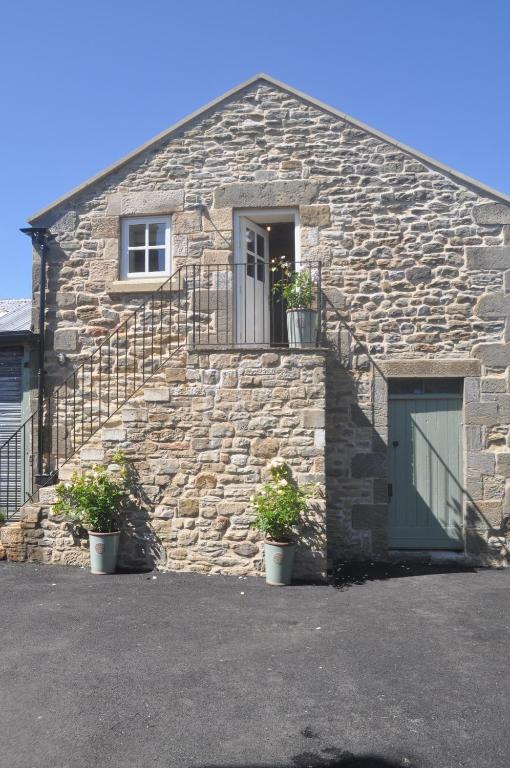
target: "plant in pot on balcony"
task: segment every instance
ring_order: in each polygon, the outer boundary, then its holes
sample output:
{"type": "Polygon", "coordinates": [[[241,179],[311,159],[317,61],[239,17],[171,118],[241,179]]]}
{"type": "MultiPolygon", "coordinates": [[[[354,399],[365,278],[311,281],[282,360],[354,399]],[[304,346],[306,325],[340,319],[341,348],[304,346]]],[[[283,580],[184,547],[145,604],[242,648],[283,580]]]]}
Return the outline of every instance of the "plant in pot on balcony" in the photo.
{"type": "Polygon", "coordinates": [[[312,306],[317,297],[318,270],[303,265],[300,269],[296,270],[286,261],[286,257],[282,256],[272,267],[273,272],[279,271],[281,278],[273,283],[272,292],[279,296],[285,301],[289,347],[294,348],[309,347],[315,345],[317,339],[318,319],[318,310],[312,306]]]}
{"type": "Polygon", "coordinates": [[[271,585],[283,586],[291,583],[295,548],[294,534],[293,530],[307,509],[307,496],[294,480],[290,468],[282,458],[273,458],[268,465],[270,478],[263,486],[261,491],[250,498],[256,514],[252,527],[265,535],[265,560],[266,582],[271,585]]]}
{"type": "Polygon", "coordinates": [[[120,517],[122,506],[128,495],[128,471],[126,459],[120,451],[112,456],[112,464],[108,466],[95,466],[92,470],[81,473],[73,473],[69,482],[61,482],[56,487],[56,500],[52,511],[69,519],[78,526],[87,530],[89,538],[91,573],[104,575],[115,572],[117,559],[120,533],[120,517]]]}

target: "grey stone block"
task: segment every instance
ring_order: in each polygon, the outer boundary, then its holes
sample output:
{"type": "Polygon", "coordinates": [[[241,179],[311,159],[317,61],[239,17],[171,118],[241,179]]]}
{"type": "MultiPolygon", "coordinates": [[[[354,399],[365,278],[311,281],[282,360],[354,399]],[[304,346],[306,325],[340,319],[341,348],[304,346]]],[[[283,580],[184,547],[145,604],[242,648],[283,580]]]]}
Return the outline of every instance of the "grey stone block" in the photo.
{"type": "Polygon", "coordinates": [[[432,377],[436,378],[451,377],[465,377],[470,376],[477,377],[480,373],[480,362],[476,359],[425,359],[400,359],[381,361],[377,363],[381,370],[387,377],[410,378],[432,377]]]}
{"type": "Polygon", "coordinates": [[[482,430],[481,426],[466,426],[465,429],[466,443],[466,447],[468,451],[478,451],[482,449],[482,430]]]}
{"type": "Polygon", "coordinates": [[[60,234],[72,231],[76,229],[78,219],[76,211],[70,210],[62,214],[57,211],[51,219],[44,225],[50,228],[51,232],[54,234],[60,234]]]}
{"type": "Polygon", "coordinates": [[[483,452],[468,452],[467,457],[467,463],[468,471],[473,471],[488,475],[493,475],[495,468],[495,457],[493,453],[483,452]]]}
{"type": "Polygon", "coordinates": [[[91,221],[92,236],[96,238],[118,238],[119,234],[119,218],[116,216],[95,216],[91,221]]]}
{"type": "Polygon", "coordinates": [[[464,381],[464,401],[465,403],[478,401],[480,398],[480,377],[466,377],[464,381]]]}
{"type": "Polygon", "coordinates": [[[465,405],[464,413],[465,415],[465,423],[468,425],[484,425],[489,426],[497,424],[499,421],[497,403],[493,402],[486,402],[482,403],[472,402],[465,405]]]}
{"type": "Polygon", "coordinates": [[[510,478],[510,452],[502,452],[497,454],[496,455],[496,474],[502,476],[506,478],[510,478]]]}
{"type": "Polygon", "coordinates": [[[318,185],[312,181],[290,180],[284,180],[264,183],[260,182],[233,183],[217,187],[214,194],[214,202],[216,207],[252,207],[293,206],[313,203],[318,193],[318,185]]]}
{"type": "Polygon", "coordinates": [[[506,270],[510,268],[510,246],[472,246],[466,248],[466,265],[468,269],[483,270],[506,270]]]}
{"type": "Polygon", "coordinates": [[[502,368],[510,365],[510,343],[496,343],[483,343],[475,346],[472,351],[474,357],[478,358],[484,366],[502,368]]]}
{"type": "Polygon", "coordinates": [[[330,210],[329,205],[312,205],[310,206],[304,205],[300,207],[300,222],[302,226],[329,227],[331,223],[330,210]]]}
{"type": "Polygon", "coordinates": [[[170,399],[170,389],[167,387],[159,387],[157,388],[150,388],[144,389],[143,397],[146,402],[168,402],[170,399]]]}
{"type": "Polygon", "coordinates": [[[500,225],[510,224],[510,205],[506,205],[502,203],[491,202],[474,206],[473,211],[473,217],[475,222],[479,224],[500,225]]]}
{"type": "Polygon", "coordinates": [[[416,285],[430,281],[431,277],[431,272],[430,268],[421,266],[416,266],[410,268],[405,271],[405,275],[406,279],[414,285],[416,285]]]}
{"type": "Polygon", "coordinates": [[[481,391],[484,393],[506,393],[506,379],[502,377],[498,378],[494,377],[492,378],[481,379],[481,391]]]}
{"type": "Polygon", "coordinates": [[[388,504],[376,504],[368,505],[354,505],[352,511],[352,528],[359,530],[365,530],[386,528],[388,521],[388,504]]]}
{"type": "Polygon", "coordinates": [[[104,460],[105,453],[103,448],[83,447],[80,452],[80,460],[89,462],[91,461],[96,462],[100,462],[104,460]]]}
{"type": "Polygon", "coordinates": [[[78,348],[78,329],[57,329],[54,334],[54,350],[58,352],[75,352],[78,348]]]}
{"type": "Polygon", "coordinates": [[[469,472],[469,466],[468,471],[466,475],[465,486],[465,490],[466,494],[472,498],[478,498],[482,497],[483,493],[483,486],[482,477],[480,473],[473,472],[469,472]]]}
{"type": "Polygon", "coordinates": [[[140,215],[164,213],[169,213],[173,211],[182,209],[184,202],[184,190],[169,190],[167,191],[146,191],[123,193],[115,193],[108,196],[107,205],[107,215],[140,215]]]}
{"type": "Polygon", "coordinates": [[[56,303],[58,307],[62,309],[73,308],[76,306],[76,293],[66,292],[64,293],[57,293],[56,298],[56,303]]]}
{"type": "Polygon", "coordinates": [[[386,477],[386,456],[382,453],[369,453],[365,454],[358,454],[353,457],[351,463],[352,478],[382,478],[386,477]]]}
{"type": "Polygon", "coordinates": [[[510,317],[510,295],[502,292],[493,292],[481,296],[476,305],[475,310],[476,314],[483,319],[497,319],[505,317],[510,317]]]}
{"type": "Polygon", "coordinates": [[[465,519],[467,528],[480,528],[482,529],[499,528],[501,524],[503,512],[503,505],[501,501],[473,501],[469,500],[466,506],[466,514],[465,519]]]}
{"type": "Polygon", "coordinates": [[[340,289],[334,286],[324,286],[323,293],[326,301],[324,302],[330,304],[337,309],[344,310],[346,305],[346,296],[344,292],[340,289]]]}
{"type": "Polygon", "coordinates": [[[325,411],[322,409],[304,409],[302,413],[302,425],[304,429],[321,429],[325,427],[325,411]]]}
{"type": "Polygon", "coordinates": [[[101,434],[102,440],[106,442],[121,442],[125,441],[127,437],[127,433],[126,429],[118,428],[103,428],[101,434]]]}

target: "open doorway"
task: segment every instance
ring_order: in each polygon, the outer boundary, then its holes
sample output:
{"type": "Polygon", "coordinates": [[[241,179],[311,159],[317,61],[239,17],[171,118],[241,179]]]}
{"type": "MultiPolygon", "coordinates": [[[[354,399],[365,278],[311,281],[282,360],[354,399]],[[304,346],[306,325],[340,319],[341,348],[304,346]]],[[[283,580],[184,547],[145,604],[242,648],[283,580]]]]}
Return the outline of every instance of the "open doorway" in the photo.
{"type": "Polygon", "coordinates": [[[258,209],[235,212],[234,272],[234,292],[236,304],[235,321],[235,336],[237,343],[270,345],[277,346],[288,344],[284,302],[281,297],[273,292],[274,283],[283,277],[279,265],[283,257],[293,268],[298,261],[299,226],[298,211],[291,209],[258,209]]]}

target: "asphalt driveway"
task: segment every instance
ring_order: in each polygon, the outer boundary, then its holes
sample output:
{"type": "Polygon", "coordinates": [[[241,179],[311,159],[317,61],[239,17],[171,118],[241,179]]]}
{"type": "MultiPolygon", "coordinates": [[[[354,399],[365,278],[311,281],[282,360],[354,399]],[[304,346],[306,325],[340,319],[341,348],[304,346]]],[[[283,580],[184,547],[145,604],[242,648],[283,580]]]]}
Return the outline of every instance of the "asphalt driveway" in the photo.
{"type": "Polygon", "coordinates": [[[510,701],[508,676],[510,571],[443,573],[401,571],[405,576],[365,581],[363,572],[341,586],[266,587],[262,580],[180,574],[137,574],[95,577],[80,569],[0,563],[1,670],[0,725],[0,765],[12,768],[143,768],[303,768],[307,766],[336,766],[344,768],[437,767],[502,768],[508,764],[510,701]]]}

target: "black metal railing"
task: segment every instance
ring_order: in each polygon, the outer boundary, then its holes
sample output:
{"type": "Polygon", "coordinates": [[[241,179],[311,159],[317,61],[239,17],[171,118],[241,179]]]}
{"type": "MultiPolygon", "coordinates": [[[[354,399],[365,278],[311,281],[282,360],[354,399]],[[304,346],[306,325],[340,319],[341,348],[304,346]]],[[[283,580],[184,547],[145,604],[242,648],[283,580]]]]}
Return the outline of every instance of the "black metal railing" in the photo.
{"type": "Polygon", "coordinates": [[[287,307],[282,295],[274,290],[276,282],[286,281],[282,274],[273,271],[265,264],[183,265],[123,321],[43,402],[42,420],[37,409],[0,447],[0,510],[9,519],[14,518],[22,505],[31,499],[39,488],[54,481],[60,468],[74,456],[90,439],[166,362],[176,351],[189,346],[245,345],[268,346],[315,346],[320,343],[321,313],[321,268],[319,263],[306,262],[299,265],[299,271],[309,270],[313,287],[307,314],[316,319],[305,329],[307,338],[298,338],[286,320],[287,307]],[[42,421],[44,434],[39,442],[38,425],[42,421]],[[42,474],[36,478],[34,467],[39,467],[42,474]]]}

